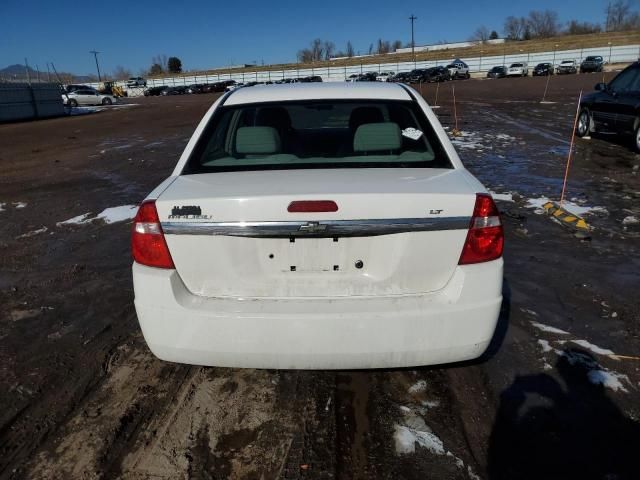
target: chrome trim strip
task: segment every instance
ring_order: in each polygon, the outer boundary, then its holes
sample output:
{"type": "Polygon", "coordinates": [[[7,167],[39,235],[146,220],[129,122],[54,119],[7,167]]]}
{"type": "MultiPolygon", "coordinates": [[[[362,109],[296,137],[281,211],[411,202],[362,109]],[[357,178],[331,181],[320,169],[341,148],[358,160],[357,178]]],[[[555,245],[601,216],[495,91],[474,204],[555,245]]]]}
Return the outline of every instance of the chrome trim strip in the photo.
{"type": "Polygon", "coordinates": [[[460,217],[423,218],[375,219],[311,221],[231,222],[162,222],[163,233],[174,235],[214,235],[248,237],[331,237],[354,236],[373,236],[408,232],[454,230],[469,229],[471,217],[462,216],[460,217]]]}

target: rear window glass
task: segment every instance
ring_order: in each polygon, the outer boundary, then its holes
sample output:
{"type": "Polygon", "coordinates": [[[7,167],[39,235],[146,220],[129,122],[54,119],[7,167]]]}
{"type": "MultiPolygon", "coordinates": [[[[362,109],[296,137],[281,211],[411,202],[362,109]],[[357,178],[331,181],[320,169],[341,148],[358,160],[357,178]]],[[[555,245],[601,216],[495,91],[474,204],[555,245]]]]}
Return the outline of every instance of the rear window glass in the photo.
{"type": "Polygon", "coordinates": [[[420,107],[412,101],[348,101],[329,100],[321,101],[266,103],[220,107],[204,130],[182,174],[224,171],[284,169],[337,168],[452,168],[451,163],[436,135],[420,107]]]}

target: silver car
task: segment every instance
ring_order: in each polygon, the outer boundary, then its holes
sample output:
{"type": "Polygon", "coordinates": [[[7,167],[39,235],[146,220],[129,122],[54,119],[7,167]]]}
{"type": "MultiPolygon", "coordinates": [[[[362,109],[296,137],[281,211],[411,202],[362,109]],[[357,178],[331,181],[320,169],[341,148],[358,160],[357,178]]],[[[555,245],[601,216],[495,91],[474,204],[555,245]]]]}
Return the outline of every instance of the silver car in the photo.
{"type": "Polygon", "coordinates": [[[117,99],[114,95],[103,94],[91,89],[83,89],[62,95],[63,103],[72,107],[75,107],[79,105],[109,105],[117,103],[117,99]]]}

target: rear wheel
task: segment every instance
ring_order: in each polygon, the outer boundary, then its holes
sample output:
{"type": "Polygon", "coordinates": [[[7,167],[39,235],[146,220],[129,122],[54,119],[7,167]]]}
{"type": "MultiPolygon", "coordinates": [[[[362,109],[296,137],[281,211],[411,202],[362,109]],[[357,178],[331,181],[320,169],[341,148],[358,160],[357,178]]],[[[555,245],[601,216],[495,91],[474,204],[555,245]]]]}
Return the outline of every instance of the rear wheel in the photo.
{"type": "Polygon", "coordinates": [[[104,98],[102,101],[102,105],[110,105],[112,104],[112,100],[109,98],[104,98]]]}
{"type": "MultiPolygon", "coordinates": [[[[583,137],[588,136],[592,129],[592,122],[590,113],[587,109],[583,109],[579,114],[576,132],[579,137],[583,137]]],[[[638,136],[636,134],[636,141],[638,136]]]]}
{"type": "Polygon", "coordinates": [[[68,102],[69,106],[73,107],[77,107],[78,105],[78,104],[77,100],[73,99],[70,99],[68,102]]]}
{"type": "Polygon", "coordinates": [[[640,153],[640,120],[635,121],[638,125],[636,128],[634,138],[634,146],[636,151],[640,153]]]}

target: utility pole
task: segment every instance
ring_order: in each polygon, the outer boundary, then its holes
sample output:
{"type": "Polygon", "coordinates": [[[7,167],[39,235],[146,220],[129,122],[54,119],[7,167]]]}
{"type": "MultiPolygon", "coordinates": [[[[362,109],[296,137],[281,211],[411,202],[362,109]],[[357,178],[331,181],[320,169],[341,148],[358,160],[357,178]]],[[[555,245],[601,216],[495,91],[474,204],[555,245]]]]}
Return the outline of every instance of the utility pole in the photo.
{"type": "Polygon", "coordinates": [[[100,52],[94,50],[89,52],[89,53],[93,54],[95,59],[97,69],[98,77],[99,82],[101,82],[101,76],[98,61],[97,56],[100,52]]]}
{"type": "Polygon", "coordinates": [[[412,14],[409,18],[411,22],[411,41],[412,55],[413,61],[415,64],[415,52],[414,31],[414,21],[418,19],[417,18],[416,16],[412,14]]]}

